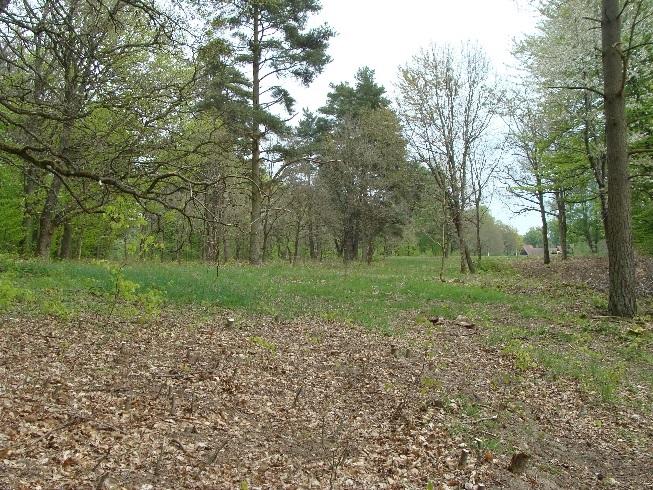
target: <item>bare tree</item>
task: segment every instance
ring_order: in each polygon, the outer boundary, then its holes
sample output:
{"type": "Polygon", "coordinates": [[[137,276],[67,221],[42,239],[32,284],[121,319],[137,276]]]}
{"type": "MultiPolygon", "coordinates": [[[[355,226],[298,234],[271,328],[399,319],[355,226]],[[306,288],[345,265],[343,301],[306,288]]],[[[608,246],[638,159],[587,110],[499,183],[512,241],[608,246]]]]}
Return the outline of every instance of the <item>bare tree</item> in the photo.
{"type": "Polygon", "coordinates": [[[495,94],[490,86],[490,74],[488,58],[478,46],[467,44],[456,50],[449,46],[441,47],[433,46],[414,57],[411,63],[401,69],[399,83],[400,97],[398,102],[411,150],[415,157],[429,168],[440,190],[456,233],[461,256],[461,272],[476,271],[469,249],[464,237],[464,215],[473,193],[471,171],[477,149],[482,145],[493,116],[495,94]]]}
{"type": "Polygon", "coordinates": [[[476,237],[476,248],[478,263],[480,264],[482,255],[481,232],[481,225],[486,213],[487,208],[482,207],[486,194],[496,176],[499,166],[499,158],[492,159],[488,154],[488,148],[481,148],[479,152],[472,158],[470,172],[471,181],[472,199],[474,207],[474,222],[476,237]]]}

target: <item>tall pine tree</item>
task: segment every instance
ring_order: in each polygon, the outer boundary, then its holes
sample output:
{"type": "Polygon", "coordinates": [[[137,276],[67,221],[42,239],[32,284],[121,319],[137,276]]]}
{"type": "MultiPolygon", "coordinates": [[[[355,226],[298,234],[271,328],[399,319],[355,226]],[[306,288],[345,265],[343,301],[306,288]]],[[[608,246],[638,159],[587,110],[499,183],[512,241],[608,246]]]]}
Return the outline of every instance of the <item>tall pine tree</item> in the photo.
{"type": "Polygon", "coordinates": [[[214,22],[217,32],[226,30],[229,34],[225,40],[230,45],[233,64],[247,74],[248,105],[245,119],[249,143],[250,165],[249,176],[251,181],[249,255],[251,264],[260,264],[261,257],[262,162],[266,151],[265,143],[272,141],[273,137],[285,134],[287,130],[285,120],[274,110],[281,105],[288,113],[292,112],[294,101],[287,90],[278,84],[281,78],[294,78],[307,86],[330,60],[326,52],[329,40],[335,34],[326,24],[316,28],[308,28],[307,23],[310,16],[321,11],[321,6],[318,0],[219,0],[219,12],[214,22]]]}

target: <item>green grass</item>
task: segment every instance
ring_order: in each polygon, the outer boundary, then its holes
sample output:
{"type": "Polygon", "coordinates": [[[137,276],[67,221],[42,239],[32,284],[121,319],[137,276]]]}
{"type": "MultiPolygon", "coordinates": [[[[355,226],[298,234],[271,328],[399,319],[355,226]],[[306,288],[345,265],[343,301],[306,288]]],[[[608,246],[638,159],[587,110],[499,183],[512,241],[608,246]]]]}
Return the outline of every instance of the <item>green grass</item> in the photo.
{"type": "MultiPolygon", "coordinates": [[[[404,311],[420,311],[424,316],[435,315],[446,316],[471,315],[495,304],[515,304],[515,298],[495,288],[459,283],[442,283],[437,279],[439,265],[437,259],[421,258],[391,258],[369,266],[357,264],[348,267],[334,262],[293,267],[278,262],[260,267],[240,265],[222,266],[218,277],[214,267],[198,263],[180,264],[143,263],[124,266],[122,272],[123,278],[139,285],[138,292],[159,291],[168,304],[175,306],[198,305],[215,307],[255,314],[291,318],[306,316],[355,323],[374,329],[386,330],[395,325],[404,311]]],[[[115,278],[103,263],[16,261],[12,268],[14,286],[33,292],[42,306],[49,297],[74,310],[81,305],[83,309],[100,309],[103,298],[109,298],[115,289],[115,278]]],[[[449,278],[458,276],[450,269],[449,278]]],[[[455,261],[450,262],[451,269],[455,267],[455,261]]]]}
{"type": "MultiPolygon", "coordinates": [[[[462,278],[457,272],[458,259],[447,261],[446,283],[439,281],[439,259],[424,257],[392,257],[370,265],[358,264],[347,266],[337,261],[290,266],[285,263],[273,263],[258,267],[234,264],[221,267],[217,277],[215,266],[197,263],[136,263],[123,266],[102,262],[48,262],[0,256],[0,313],[47,315],[69,318],[82,312],[143,317],[157,313],[160,306],[194,313],[225,309],[245,317],[262,315],[284,319],[311,317],[359,325],[390,335],[400,333],[405,324],[430,326],[428,317],[439,316],[452,319],[462,314],[483,326],[488,344],[498,347],[502,354],[513,358],[517,376],[542,367],[552,376],[575,379],[588,392],[607,402],[617,401],[624,386],[639,384],[653,390],[653,336],[648,330],[607,319],[591,318],[604,307],[605,300],[600,294],[578,287],[566,288],[550,279],[525,279],[512,267],[510,258],[485,260],[481,274],[462,278]]],[[[650,321],[650,302],[641,302],[642,322],[650,321]]],[[[263,348],[273,349],[261,338],[254,338],[253,342],[263,348]]]]}

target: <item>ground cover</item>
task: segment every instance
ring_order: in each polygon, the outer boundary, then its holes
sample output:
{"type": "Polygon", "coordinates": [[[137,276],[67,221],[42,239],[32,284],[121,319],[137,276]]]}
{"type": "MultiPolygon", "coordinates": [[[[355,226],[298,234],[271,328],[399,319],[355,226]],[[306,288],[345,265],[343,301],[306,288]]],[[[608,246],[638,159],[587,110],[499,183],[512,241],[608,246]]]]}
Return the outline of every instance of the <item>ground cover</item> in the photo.
{"type": "Polygon", "coordinates": [[[460,278],[452,261],[447,264],[448,283],[439,282],[437,260],[426,258],[392,258],[370,266],[345,267],[334,263],[291,267],[282,263],[255,268],[233,264],[217,270],[200,264],[158,264],[48,263],[4,258],[0,262],[0,488],[33,488],[297,488],[646,488],[651,486],[653,359],[650,298],[643,289],[640,316],[631,322],[605,317],[599,262],[588,281],[585,262],[553,265],[548,275],[533,261],[487,260],[480,275],[460,278]],[[225,327],[228,315],[236,319],[235,328],[225,327]]]}

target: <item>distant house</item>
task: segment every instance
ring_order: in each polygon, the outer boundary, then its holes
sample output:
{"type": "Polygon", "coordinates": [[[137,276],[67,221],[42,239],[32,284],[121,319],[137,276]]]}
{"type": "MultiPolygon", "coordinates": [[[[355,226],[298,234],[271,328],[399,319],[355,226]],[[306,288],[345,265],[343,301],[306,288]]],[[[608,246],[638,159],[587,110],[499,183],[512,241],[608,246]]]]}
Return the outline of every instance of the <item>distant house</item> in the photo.
{"type": "Polygon", "coordinates": [[[522,248],[520,255],[529,256],[539,257],[544,256],[544,248],[540,248],[534,247],[533,246],[529,244],[525,244],[522,248]]]}

